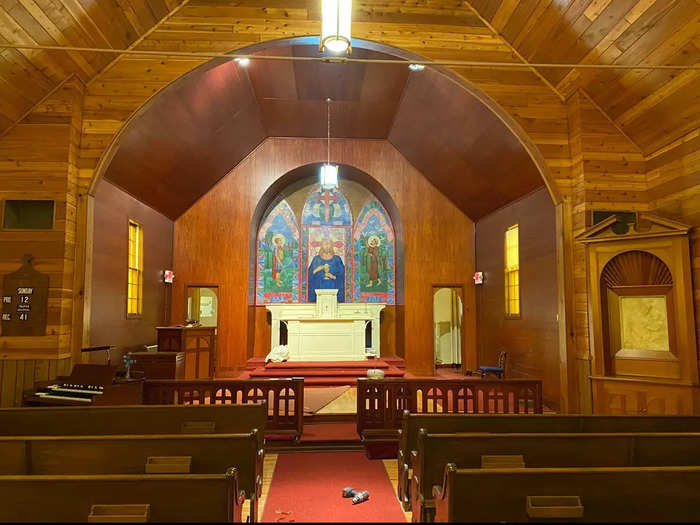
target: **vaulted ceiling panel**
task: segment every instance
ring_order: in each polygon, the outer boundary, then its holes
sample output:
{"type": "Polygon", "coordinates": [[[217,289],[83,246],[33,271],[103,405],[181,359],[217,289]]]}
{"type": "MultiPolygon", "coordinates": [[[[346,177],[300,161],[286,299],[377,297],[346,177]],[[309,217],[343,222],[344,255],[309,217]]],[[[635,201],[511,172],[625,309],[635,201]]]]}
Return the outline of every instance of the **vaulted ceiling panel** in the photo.
{"type": "MultiPolygon", "coordinates": [[[[172,84],[154,97],[124,131],[115,155],[104,176],[136,197],[175,219],[268,136],[325,137],[327,132],[326,97],[334,95],[331,105],[331,137],[387,139],[426,177],[474,221],[543,184],[543,179],[522,144],[496,115],[473,95],[437,71],[410,72],[404,63],[380,68],[373,64],[358,64],[348,68],[329,62],[298,63],[255,60],[245,69],[234,61],[208,63],[172,84]]],[[[275,47],[275,54],[305,56],[318,50],[313,44],[275,47]]],[[[357,47],[354,54],[385,60],[396,59],[392,54],[357,47]]]]}
{"type": "Polygon", "coordinates": [[[162,92],[135,120],[125,134],[106,174],[107,178],[144,202],[172,218],[177,217],[192,204],[266,137],[256,100],[246,76],[234,62],[228,61],[213,67],[209,63],[198,75],[186,77],[162,92]]]}
{"type": "MultiPolygon", "coordinates": [[[[700,3],[695,0],[566,0],[549,2],[500,0],[472,0],[472,5],[525,59],[533,63],[644,65],[666,65],[691,66],[700,64],[700,3]]],[[[631,69],[582,69],[541,67],[540,71],[562,95],[567,96],[579,88],[584,89],[593,99],[640,148],[645,153],[650,154],[700,126],[700,107],[687,88],[700,75],[698,71],[631,69]]]]}
{"type": "Polygon", "coordinates": [[[521,144],[499,119],[479,101],[470,97],[454,97],[454,85],[433,70],[411,75],[389,139],[399,151],[461,209],[473,219],[477,219],[514,200],[543,184],[541,176],[521,144]]]}

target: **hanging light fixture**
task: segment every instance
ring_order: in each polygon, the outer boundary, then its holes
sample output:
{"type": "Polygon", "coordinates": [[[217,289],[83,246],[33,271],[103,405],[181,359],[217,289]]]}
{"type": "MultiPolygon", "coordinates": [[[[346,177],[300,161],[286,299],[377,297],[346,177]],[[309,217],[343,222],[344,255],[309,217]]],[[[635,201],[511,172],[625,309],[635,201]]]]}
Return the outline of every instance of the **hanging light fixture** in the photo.
{"type": "Polygon", "coordinates": [[[322,0],[322,29],[320,43],[320,51],[327,49],[334,53],[351,52],[351,32],[352,0],[322,0]]]}
{"type": "Polygon", "coordinates": [[[321,167],[320,176],[321,185],[323,189],[327,189],[336,188],[338,185],[338,166],[330,164],[330,106],[331,98],[326,98],[327,106],[327,162],[321,167]]]}

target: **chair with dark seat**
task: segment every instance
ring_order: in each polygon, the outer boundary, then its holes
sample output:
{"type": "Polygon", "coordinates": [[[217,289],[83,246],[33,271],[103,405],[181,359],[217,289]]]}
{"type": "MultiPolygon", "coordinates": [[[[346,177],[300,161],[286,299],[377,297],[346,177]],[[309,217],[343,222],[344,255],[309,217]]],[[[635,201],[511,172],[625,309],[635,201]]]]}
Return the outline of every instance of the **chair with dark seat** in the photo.
{"type": "Polygon", "coordinates": [[[505,375],[505,367],[507,355],[507,352],[501,351],[498,356],[497,366],[479,366],[478,372],[483,378],[488,374],[495,374],[501,380],[505,375]]]}

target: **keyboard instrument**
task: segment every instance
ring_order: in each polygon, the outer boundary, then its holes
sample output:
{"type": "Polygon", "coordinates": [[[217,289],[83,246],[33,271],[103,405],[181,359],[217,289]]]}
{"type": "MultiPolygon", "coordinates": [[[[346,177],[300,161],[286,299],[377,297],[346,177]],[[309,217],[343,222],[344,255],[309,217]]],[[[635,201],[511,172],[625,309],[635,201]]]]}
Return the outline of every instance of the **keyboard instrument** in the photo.
{"type": "Polygon", "coordinates": [[[142,382],[120,380],[117,376],[117,368],[109,365],[79,364],[74,366],[73,370],[70,376],[38,384],[36,391],[25,397],[25,406],[47,405],[51,406],[62,405],[76,405],[131,404],[141,404],[142,382]]]}

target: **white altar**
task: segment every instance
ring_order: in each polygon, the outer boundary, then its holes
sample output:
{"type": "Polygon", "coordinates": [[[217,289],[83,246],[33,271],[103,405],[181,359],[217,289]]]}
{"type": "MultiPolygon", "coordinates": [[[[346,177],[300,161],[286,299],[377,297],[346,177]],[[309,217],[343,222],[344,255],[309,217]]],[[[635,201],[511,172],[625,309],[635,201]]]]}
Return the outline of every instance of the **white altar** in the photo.
{"type": "Polygon", "coordinates": [[[289,361],[353,361],[366,359],[368,351],[379,358],[380,354],[380,313],[386,304],[372,303],[337,303],[337,289],[316,289],[317,302],[302,304],[272,304],[266,306],[272,315],[271,338],[271,349],[280,344],[280,323],[285,322],[287,326],[287,344],[289,351],[289,361]],[[372,344],[371,349],[367,349],[365,343],[365,327],[367,322],[371,323],[372,344]]]}

